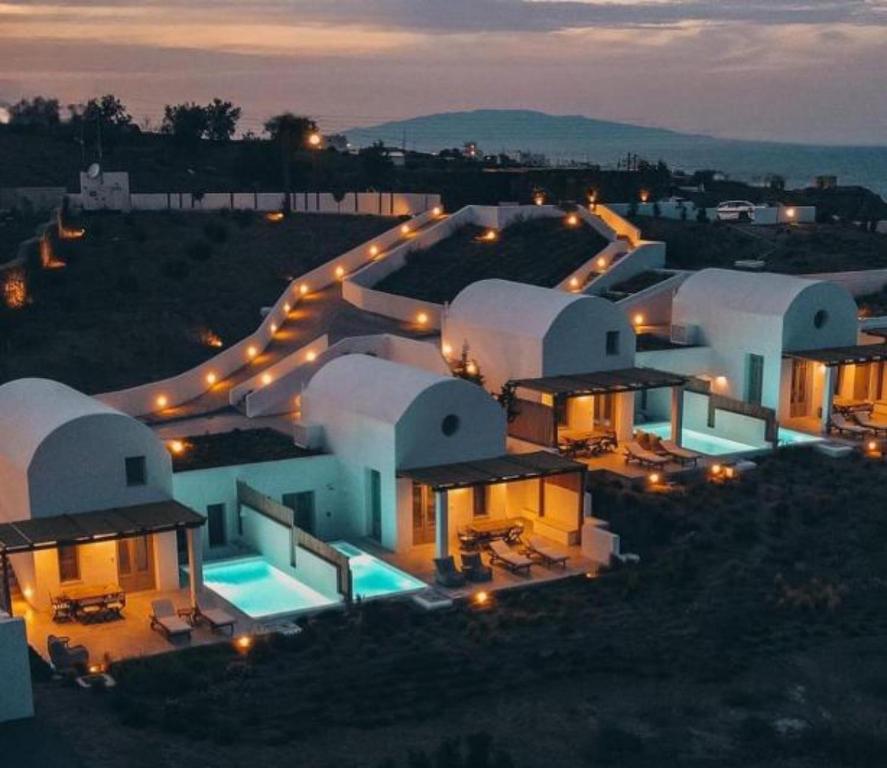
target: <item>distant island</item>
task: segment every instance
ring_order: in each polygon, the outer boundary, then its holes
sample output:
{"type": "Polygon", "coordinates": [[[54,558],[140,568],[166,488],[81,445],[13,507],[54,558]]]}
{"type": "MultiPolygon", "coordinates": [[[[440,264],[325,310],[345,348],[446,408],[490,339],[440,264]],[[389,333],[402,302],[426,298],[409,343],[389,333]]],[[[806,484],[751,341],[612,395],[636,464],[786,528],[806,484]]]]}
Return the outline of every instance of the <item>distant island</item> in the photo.
{"type": "Polygon", "coordinates": [[[887,195],[887,146],[833,146],[730,140],[594,119],[579,115],[555,115],[529,110],[484,109],[471,111],[440,113],[366,127],[355,127],[344,131],[353,145],[366,146],[378,141],[412,150],[431,152],[475,142],[482,153],[521,152],[545,154],[554,163],[580,162],[612,167],[629,152],[651,161],[664,160],[670,167],[688,170],[707,168],[722,170],[738,180],[761,182],[770,174],[780,174],[792,186],[802,187],[811,184],[815,175],[836,175],[841,184],[865,186],[882,195],[887,195]]]}

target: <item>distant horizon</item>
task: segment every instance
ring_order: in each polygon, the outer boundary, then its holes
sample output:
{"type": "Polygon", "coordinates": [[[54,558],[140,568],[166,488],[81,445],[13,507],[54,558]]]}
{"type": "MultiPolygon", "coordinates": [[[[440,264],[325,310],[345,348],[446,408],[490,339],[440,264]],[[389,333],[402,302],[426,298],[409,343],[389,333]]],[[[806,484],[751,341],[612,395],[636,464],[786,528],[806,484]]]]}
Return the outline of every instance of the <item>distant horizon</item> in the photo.
{"type": "Polygon", "coordinates": [[[766,4],[735,0],[433,0],[250,0],[156,0],[148,5],[137,0],[0,0],[0,101],[15,101],[27,94],[54,96],[66,104],[111,91],[124,99],[139,122],[147,114],[156,124],[164,103],[227,97],[244,108],[244,128],[259,131],[264,116],[286,110],[313,115],[327,133],[435,113],[485,108],[531,108],[554,115],[587,115],[599,119],[727,139],[825,146],[882,146],[887,140],[887,79],[883,43],[887,28],[887,0],[830,0],[826,4],[773,0],[766,4]]]}

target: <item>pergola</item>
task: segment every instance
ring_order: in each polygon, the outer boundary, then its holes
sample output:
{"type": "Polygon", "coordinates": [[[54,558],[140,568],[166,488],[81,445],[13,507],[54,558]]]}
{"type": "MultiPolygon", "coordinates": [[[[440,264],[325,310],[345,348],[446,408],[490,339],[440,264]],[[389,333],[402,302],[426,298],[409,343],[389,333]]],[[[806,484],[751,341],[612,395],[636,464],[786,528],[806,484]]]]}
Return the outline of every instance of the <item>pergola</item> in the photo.
{"type": "Polygon", "coordinates": [[[436,556],[440,558],[448,556],[448,491],[464,488],[471,488],[498,483],[540,478],[575,473],[580,476],[577,512],[580,522],[583,512],[586,465],[547,451],[540,451],[530,453],[512,454],[481,460],[399,470],[398,477],[409,478],[415,483],[430,487],[435,493],[436,541],[436,556]]]}
{"type": "Polygon", "coordinates": [[[200,537],[194,534],[205,522],[205,518],[189,508],[172,499],[138,505],[77,513],[33,518],[0,524],[0,568],[2,572],[2,597],[8,611],[12,615],[9,556],[72,545],[79,545],[130,538],[181,530],[187,531],[190,587],[192,604],[197,605],[197,592],[202,581],[202,551],[200,537]]]}
{"type": "MultiPolygon", "coordinates": [[[[556,402],[567,398],[627,393],[668,387],[672,389],[672,434],[680,440],[683,406],[683,389],[689,380],[688,376],[646,367],[634,367],[625,369],[512,380],[510,384],[515,387],[551,396],[556,402]]],[[[555,445],[557,440],[557,410],[532,401],[522,400],[519,406],[550,422],[542,426],[546,435],[550,433],[551,440],[528,438],[545,445],[555,445]]],[[[528,439],[527,435],[522,434],[519,426],[514,424],[509,433],[519,438],[528,439]]],[[[530,432],[541,432],[538,422],[534,428],[530,423],[530,432]]]]}
{"type": "MultiPolygon", "coordinates": [[[[843,365],[860,365],[875,362],[887,362],[887,343],[875,343],[808,350],[784,352],[782,357],[817,363],[825,367],[821,415],[822,429],[826,430],[832,417],[833,401],[837,382],[836,371],[843,365]]],[[[877,333],[873,330],[866,333],[877,333]]]]}

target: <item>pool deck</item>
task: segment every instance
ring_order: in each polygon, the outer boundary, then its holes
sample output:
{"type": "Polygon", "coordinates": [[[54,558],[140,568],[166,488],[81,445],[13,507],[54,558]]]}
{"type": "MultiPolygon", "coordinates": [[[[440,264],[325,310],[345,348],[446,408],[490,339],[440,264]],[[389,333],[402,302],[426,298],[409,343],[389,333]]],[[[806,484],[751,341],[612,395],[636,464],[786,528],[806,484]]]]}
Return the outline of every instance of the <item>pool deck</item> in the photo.
{"type": "MultiPolygon", "coordinates": [[[[393,553],[382,548],[371,539],[356,539],[355,543],[362,549],[395,567],[415,577],[454,600],[468,597],[481,590],[489,592],[550,582],[579,575],[596,575],[601,565],[583,556],[579,546],[563,546],[552,542],[552,546],[565,552],[569,557],[566,568],[557,567],[547,568],[541,565],[533,565],[529,576],[515,574],[500,566],[493,566],[493,580],[485,583],[470,583],[461,588],[449,589],[436,584],[434,567],[435,547],[431,544],[414,547],[407,553],[393,553]]],[[[458,551],[452,553],[458,563],[458,551]]],[[[488,563],[488,557],[483,555],[484,562],[488,563]]]]}
{"type": "MultiPolygon", "coordinates": [[[[48,661],[47,639],[50,634],[69,638],[71,645],[84,644],[89,651],[91,663],[101,663],[103,659],[114,660],[159,654],[183,648],[230,641],[228,634],[214,634],[204,624],[194,629],[189,640],[185,638],[167,639],[158,631],[150,629],[149,616],[151,612],[151,601],[164,598],[171,599],[176,608],[187,608],[190,602],[190,595],[187,589],[170,591],[152,591],[129,593],[122,619],[92,624],[83,624],[76,621],[54,622],[49,611],[35,610],[22,600],[14,600],[14,614],[25,619],[28,643],[48,661]]],[[[236,619],[235,635],[260,631],[261,626],[207,589],[201,591],[200,603],[203,608],[221,608],[236,619]]]]}

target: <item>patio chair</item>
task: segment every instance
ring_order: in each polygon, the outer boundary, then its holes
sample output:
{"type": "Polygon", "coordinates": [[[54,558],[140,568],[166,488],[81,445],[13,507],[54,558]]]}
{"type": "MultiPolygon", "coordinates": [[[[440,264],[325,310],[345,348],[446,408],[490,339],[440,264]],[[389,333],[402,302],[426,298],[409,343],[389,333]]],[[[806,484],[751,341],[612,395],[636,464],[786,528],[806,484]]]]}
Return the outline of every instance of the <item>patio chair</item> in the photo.
{"type": "Polygon", "coordinates": [[[61,596],[50,596],[52,615],[52,620],[55,622],[70,621],[74,618],[73,613],[73,607],[71,602],[68,598],[61,596]]]}
{"type": "Polygon", "coordinates": [[[533,561],[527,557],[513,551],[502,541],[495,540],[490,542],[489,546],[491,555],[491,564],[499,564],[503,566],[514,573],[518,573],[522,571],[529,575],[533,561]]]}
{"type": "Polygon", "coordinates": [[[687,465],[696,466],[702,454],[686,449],[676,444],[671,440],[663,439],[660,444],[662,448],[668,456],[679,462],[682,466],[687,465]]]}
{"type": "Polygon", "coordinates": [[[529,558],[537,557],[546,567],[552,567],[559,564],[565,570],[568,557],[565,553],[551,546],[542,538],[538,536],[530,536],[526,545],[526,551],[529,558]]]}
{"type": "Polygon", "coordinates": [[[47,639],[47,648],[53,667],[59,672],[74,671],[81,674],[86,672],[89,666],[89,651],[84,645],[70,645],[70,638],[62,636],[57,636],[50,634],[47,639]]]}
{"type": "Polygon", "coordinates": [[[451,588],[463,586],[466,582],[466,576],[456,568],[455,562],[453,556],[449,556],[444,558],[434,558],[436,572],[435,579],[438,584],[445,587],[451,588]]]}
{"type": "Polygon", "coordinates": [[[881,436],[887,434],[887,423],[877,422],[872,420],[869,415],[863,412],[855,412],[853,415],[854,420],[862,427],[870,430],[881,436]]]}
{"type": "Polygon", "coordinates": [[[491,581],[493,576],[491,567],[483,563],[480,552],[461,552],[462,572],[469,581],[474,582],[482,582],[491,581]]]}
{"type": "Polygon", "coordinates": [[[837,413],[833,413],[830,420],[829,425],[830,430],[834,430],[840,435],[862,438],[871,434],[871,430],[848,420],[844,415],[837,413]]]}
{"type": "Polygon", "coordinates": [[[149,616],[151,628],[162,632],[168,640],[178,636],[186,636],[190,639],[192,628],[177,612],[171,600],[167,599],[152,600],[152,612],[149,616]]]}
{"type": "Polygon", "coordinates": [[[637,463],[642,466],[658,467],[662,467],[667,464],[670,460],[668,456],[661,456],[650,451],[642,447],[639,443],[632,441],[625,446],[625,460],[626,464],[633,462],[637,463]]]}
{"type": "Polygon", "coordinates": [[[196,624],[202,621],[207,623],[213,633],[220,633],[225,630],[233,635],[236,623],[236,619],[222,609],[215,608],[203,609],[198,605],[194,610],[192,615],[196,624]]]}

